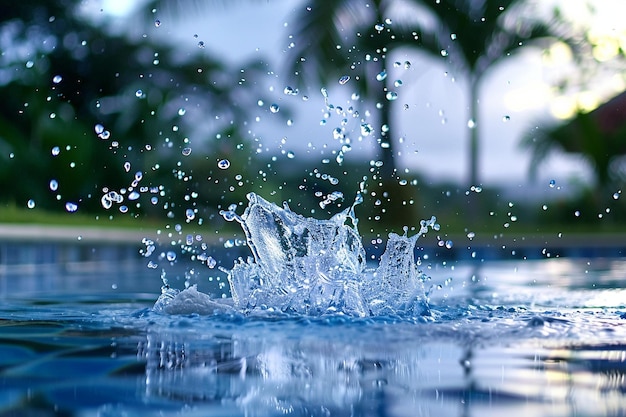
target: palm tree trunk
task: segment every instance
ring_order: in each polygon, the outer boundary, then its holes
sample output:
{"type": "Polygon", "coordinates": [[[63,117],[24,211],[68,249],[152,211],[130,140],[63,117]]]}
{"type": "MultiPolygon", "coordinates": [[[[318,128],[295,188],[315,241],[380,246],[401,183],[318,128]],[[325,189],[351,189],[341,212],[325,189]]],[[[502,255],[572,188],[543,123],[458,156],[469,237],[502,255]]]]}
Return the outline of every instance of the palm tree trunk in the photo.
{"type": "MultiPolygon", "coordinates": [[[[379,111],[381,128],[381,135],[380,139],[381,143],[380,154],[380,159],[383,163],[381,170],[381,174],[385,180],[392,180],[396,174],[396,166],[394,156],[394,146],[392,134],[391,115],[391,102],[387,100],[386,95],[387,88],[380,88],[377,100],[382,106],[379,111]],[[383,127],[385,128],[383,132],[383,127]]],[[[382,67],[385,68],[385,58],[382,58],[382,67]]],[[[388,81],[384,80],[385,87],[388,85],[388,81]]]]}
{"type": "Polygon", "coordinates": [[[469,103],[469,113],[468,128],[470,129],[469,146],[469,174],[468,178],[469,182],[469,187],[480,185],[478,169],[479,165],[479,131],[480,127],[479,118],[479,100],[478,89],[480,77],[472,76],[470,78],[469,103]]]}

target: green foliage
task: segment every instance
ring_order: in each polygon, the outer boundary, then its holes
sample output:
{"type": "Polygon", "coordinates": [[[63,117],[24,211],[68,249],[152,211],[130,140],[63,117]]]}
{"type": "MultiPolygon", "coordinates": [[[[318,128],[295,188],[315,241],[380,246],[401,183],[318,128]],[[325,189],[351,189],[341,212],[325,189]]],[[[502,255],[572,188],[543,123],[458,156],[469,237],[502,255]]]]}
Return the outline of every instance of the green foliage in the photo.
{"type": "MultiPolygon", "coordinates": [[[[59,0],[4,4],[0,16],[0,93],[3,97],[0,106],[0,201],[14,201],[24,205],[32,198],[40,209],[61,209],[69,200],[88,212],[103,212],[100,199],[108,191],[128,191],[144,187],[152,191],[144,193],[159,197],[159,203],[151,205],[146,197],[139,205],[126,201],[132,214],[163,210],[164,194],[189,193],[190,179],[195,177],[198,189],[203,189],[198,179],[211,175],[204,166],[216,167],[215,161],[230,155],[244,160],[238,168],[244,173],[254,161],[242,153],[232,155],[236,146],[245,143],[248,112],[263,95],[256,91],[255,80],[265,74],[262,65],[253,62],[239,67],[233,71],[201,49],[184,51],[165,42],[155,34],[137,39],[111,33],[79,12],[80,0],[59,0]],[[58,190],[49,190],[50,180],[58,181],[58,190]],[[215,138],[220,135],[225,138],[214,148],[215,138]],[[135,181],[137,171],[142,173],[141,181],[135,181]],[[182,152],[188,148],[196,152],[182,152]]],[[[213,205],[224,197],[217,193],[205,193],[202,204],[213,205]]]]}

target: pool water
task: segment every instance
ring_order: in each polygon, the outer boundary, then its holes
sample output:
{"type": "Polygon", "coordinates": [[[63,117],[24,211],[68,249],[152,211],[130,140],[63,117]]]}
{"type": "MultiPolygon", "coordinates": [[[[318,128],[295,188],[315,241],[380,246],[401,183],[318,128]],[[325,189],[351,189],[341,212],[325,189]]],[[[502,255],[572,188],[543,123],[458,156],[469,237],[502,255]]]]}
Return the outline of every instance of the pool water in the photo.
{"type": "Polygon", "coordinates": [[[0,416],[456,416],[626,416],[626,259],[563,259],[492,262],[451,262],[428,265],[431,315],[411,318],[389,317],[353,318],[339,315],[310,317],[274,313],[198,315],[165,315],[150,310],[160,293],[161,280],[157,271],[146,269],[143,260],[118,263],[87,262],[4,267],[0,272],[0,416]]]}

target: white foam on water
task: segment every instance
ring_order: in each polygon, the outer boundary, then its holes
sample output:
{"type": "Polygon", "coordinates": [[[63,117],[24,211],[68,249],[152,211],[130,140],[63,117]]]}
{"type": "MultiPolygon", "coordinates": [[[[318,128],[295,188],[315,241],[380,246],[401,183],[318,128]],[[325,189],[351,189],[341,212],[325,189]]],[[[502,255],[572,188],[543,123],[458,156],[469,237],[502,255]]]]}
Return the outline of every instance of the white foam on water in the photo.
{"type": "MultiPolygon", "coordinates": [[[[307,315],[342,314],[359,317],[385,315],[423,315],[429,312],[423,284],[424,275],[418,270],[414,255],[416,242],[428,229],[438,227],[435,217],[422,221],[420,231],[412,237],[390,234],[386,249],[376,269],[367,269],[365,251],[356,226],[357,220],[354,214],[354,206],[362,201],[359,194],[353,206],[326,220],[307,218],[291,211],[285,202],[282,208],[251,192],[248,196],[249,203],[241,217],[231,211],[222,213],[226,219],[239,221],[253,255],[247,259],[240,258],[227,273],[232,297],[232,308],[240,312],[273,311],[307,315]]],[[[166,288],[154,308],[171,314],[211,314],[224,306],[223,300],[214,300],[192,287],[182,291],[166,288]]]]}

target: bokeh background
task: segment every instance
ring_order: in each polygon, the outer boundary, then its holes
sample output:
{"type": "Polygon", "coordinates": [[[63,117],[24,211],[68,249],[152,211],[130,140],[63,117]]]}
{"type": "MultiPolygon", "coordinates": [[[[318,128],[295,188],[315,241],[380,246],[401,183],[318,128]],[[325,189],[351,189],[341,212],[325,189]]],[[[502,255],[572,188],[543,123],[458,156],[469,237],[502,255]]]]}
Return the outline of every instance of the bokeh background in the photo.
{"type": "Polygon", "coordinates": [[[374,235],[413,226],[434,214],[451,233],[520,230],[535,232],[546,230],[616,231],[626,225],[621,196],[626,148],[625,67],[626,26],[620,18],[626,8],[620,1],[471,1],[467,0],[287,1],[36,1],[0,5],[0,214],[3,222],[45,222],[76,218],[103,223],[128,218],[135,224],[154,221],[220,230],[227,226],[218,211],[245,205],[248,191],[276,202],[287,201],[296,212],[324,218],[351,205],[359,189],[366,201],[358,209],[361,233],[374,235]]]}

